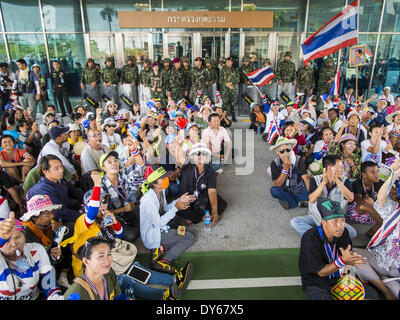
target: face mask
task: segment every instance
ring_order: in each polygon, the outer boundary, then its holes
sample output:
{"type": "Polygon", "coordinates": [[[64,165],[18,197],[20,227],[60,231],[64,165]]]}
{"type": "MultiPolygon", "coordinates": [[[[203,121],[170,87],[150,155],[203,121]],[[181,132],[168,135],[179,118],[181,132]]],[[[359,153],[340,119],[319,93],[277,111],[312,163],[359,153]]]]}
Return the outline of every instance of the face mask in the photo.
{"type": "Polygon", "coordinates": [[[165,189],[169,187],[169,178],[164,178],[162,182],[160,187],[161,189],[165,189]]]}
{"type": "Polygon", "coordinates": [[[293,150],[292,150],[289,155],[290,159],[290,162],[293,164],[297,163],[296,162],[296,156],[293,150]]]}

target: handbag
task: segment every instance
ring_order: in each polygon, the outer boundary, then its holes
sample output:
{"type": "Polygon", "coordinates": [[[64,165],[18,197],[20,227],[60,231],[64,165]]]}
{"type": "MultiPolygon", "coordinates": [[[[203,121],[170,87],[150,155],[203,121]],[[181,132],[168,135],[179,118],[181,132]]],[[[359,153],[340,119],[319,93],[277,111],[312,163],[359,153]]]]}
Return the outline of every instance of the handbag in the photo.
{"type": "Polygon", "coordinates": [[[365,290],[363,284],[356,277],[353,269],[346,266],[343,275],[338,279],[337,283],[333,286],[331,290],[332,298],[335,300],[364,300],[365,296],[365,290]]]}
{"type": "Polygon", "coordinates": [[[135,245],[127,241],[120,239],[116,239],[114,248],[111,251],[113,259],[112,265],[112,269],[114,270],[117,275],[124,273],[131,265],[134,261],[137,253],[137,249],[135,245]]]}

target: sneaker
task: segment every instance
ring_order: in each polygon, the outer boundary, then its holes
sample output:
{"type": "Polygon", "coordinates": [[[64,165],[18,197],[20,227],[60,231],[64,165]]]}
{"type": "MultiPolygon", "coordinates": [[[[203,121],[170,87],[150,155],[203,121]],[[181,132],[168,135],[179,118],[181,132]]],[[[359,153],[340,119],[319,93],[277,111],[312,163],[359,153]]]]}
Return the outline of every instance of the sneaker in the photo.
{"type": "Polygon", "coordinates": [[[223,173],[223,169],[222,168],[218,168],[220,169],[216,170],[216,174],[217,176],[223,173]]]}
{"type": "Polygon", "coordinates": [[[299,206],[302,208],[307,208],[308,206],[308,201],[303,201],[302,199],[299,203],[299,206]]]}
{"type": "Polygon", "coordinates": [[[172,285],[164,291],[163,295],[162,300],[178,300],[178,299],[174,294],[177,290],[176,284],[174,284],[172,285]]]}
{"type": "Polygon", "coordinates": [[[69,288],[71,286],[68,280],[67,275],[63,274],[61,274],[57,281],[58,285],[63,287],[65,288],[69,288]]]}
{"type": "Polygon", "coordinates": [[[184,267],[180,269],[180,270],[176,275],[176,286],[177,284],[178,292],[174,295],[179,298],[177,299],[182,299],[183,294],[186,290],[189,283],[193,275],[194,271],[193,264],[189,261],[184,267]]]}
{"type": "Polygon", "coordinates": [[[155,265],[157,261],[161,259],[164,252],[163,251],[161,248],[155,248],[157,249],[153,249],[152,248],[151,255],[150,265],[153,266],[155,265]]]}
{"type": "Polygon", "coordinates": [[[174,275],[178,273],[178,270],[174,267],[167,261],[164,260],[160,260],[156,262],[152,268],[153,269],[160,272],[164,272],[169,274],[174,275]]]}
{"type": "Polygon", "coordinates": [[[281,200],[279,200],[280,205],[285,209],[287,210],[290,209],[290,204],[287,202],[285,202],[281,200]]]}

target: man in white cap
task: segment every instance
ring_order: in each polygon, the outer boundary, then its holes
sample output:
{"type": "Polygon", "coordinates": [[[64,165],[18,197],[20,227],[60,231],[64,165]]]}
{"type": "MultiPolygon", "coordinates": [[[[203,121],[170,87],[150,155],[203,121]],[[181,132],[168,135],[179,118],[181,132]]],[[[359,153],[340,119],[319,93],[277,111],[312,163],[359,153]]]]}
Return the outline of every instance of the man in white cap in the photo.
{"type": "Polygon", "coordinates": [[[301,201],[302,206],[306,200],[308,202],[308,191],[310,182],[310,178],[306,170],[304,161],[301,157],[294,154],[293,149],[297,143],[297,139],[288,139],[284,137],[279,137],[275,144],[269,149],[276,152],[277,156],[271,163],[271,175],[273,182],[273,187],[271,187],[270,191],[273,198],[279,199],[279,202],[284,209],[296,208],[301,201]]]}

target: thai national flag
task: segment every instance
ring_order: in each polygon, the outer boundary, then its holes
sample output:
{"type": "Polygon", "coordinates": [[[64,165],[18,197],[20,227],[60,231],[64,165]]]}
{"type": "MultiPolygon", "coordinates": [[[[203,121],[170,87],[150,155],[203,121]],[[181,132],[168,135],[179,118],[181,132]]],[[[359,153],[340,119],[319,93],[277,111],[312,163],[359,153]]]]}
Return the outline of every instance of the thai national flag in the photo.
{"type": "Polygon", "coordinates": [[[270,145],[279,134],[278,128],[277,127],[275,123],[272,123],[269,129],[267,140],[267,141],[270,145]]]}
{"type": "Polygon", "coordinates": [[[356,0],[344,9],[342,11],[329,21],[317,31],[305,40],[301,45],[304,57],[304,63],[307,61],[332,54],[342,48],[358,44],[358,26],[359,4],[359,0],[356,0]]]}
{"type": "Polygon", "coordinates": [[[340,76],[340,69],[338,69],[337,73],[332,83],[331,89],[329,95],[331,97],[339,95],[340,76]]]}
{"type": "Polygon", "coordinates": [[[254,71],[246,75],[251,82],[252,82],[254,86],[263,86],[269,81],[275,77],[276,77],[269,66],[262,68],[254,71]]]}

